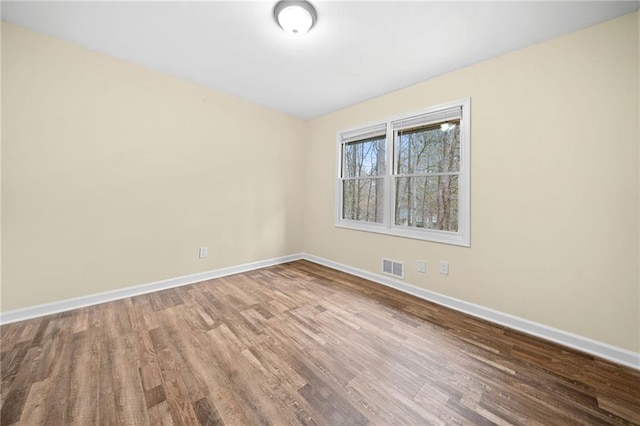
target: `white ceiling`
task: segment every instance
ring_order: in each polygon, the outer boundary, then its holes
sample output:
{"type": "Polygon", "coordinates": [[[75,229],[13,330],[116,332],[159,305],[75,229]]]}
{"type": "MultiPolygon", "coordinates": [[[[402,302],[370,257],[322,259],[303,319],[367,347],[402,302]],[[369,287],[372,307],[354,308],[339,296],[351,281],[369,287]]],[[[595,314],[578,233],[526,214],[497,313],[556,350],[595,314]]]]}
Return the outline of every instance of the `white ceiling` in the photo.
{"type": "Polygon", "coordinates": [[[538,2],[312,1],[318,12],[318,23],[306,36],[297,38],[285,34],[273,20],[272,10],[276,0],[257,1],[162,2],[94,1],[52,2],[2,1],[1,19],[212,88],[306,119],[327,113],[480,61],[638,10],[639,1],[538,2]]]}

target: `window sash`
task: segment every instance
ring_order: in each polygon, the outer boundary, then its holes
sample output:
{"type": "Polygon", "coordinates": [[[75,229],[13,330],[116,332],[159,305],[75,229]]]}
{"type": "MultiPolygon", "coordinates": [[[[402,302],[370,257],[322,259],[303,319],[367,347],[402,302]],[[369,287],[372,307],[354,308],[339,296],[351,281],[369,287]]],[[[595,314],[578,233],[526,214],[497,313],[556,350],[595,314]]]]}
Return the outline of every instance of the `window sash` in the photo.
{"type": "Polygon", "coordinates": [[[384,177],[387,173],[386,169],[387,165],[387,148],[386,133],[385,135],[371,136],[342,143],[340,149],[340,159],[341,163],[340,174],[340,179],[348,179],[362,177],[384,177]],[[345,151],[346,147],[352,145],[362,143],[372,142],[374,141],[383,141],[383,146],[384,150],[383,154],[383,158],[379,159],[377,154],[376,157],[376,161],[381,161],[383,165],[381,172],[379,169],[377,174],[367,175],[361,175],[347,176],[346,154],[345,151]]]}
{"type": "Polygon", "coordinates": [[[342,201],[341,212],[342,220],[356,222],[376,224],[384,223],[386,217],[385,206],[386,191],[385,186],[385,177],[366,176],[366,177],[345,178],[341,180],[342,191],[343,195],[349,182],[354,185],[349,192],[357,190],[359,203],[354,199],[349,199],[349,203],[342,201]],[[346,217],[348,211],[352,215],[361,216],[360,212],[367,218],[371,216],[374,220],[360,219],[354,219],[351,217],[346,217]],[[358,188],[361,182],[365,185],[369,185],[369,189],[362,187],[358,188]],[[349,210],[347,204],[353,204],[349,210]]]}
{"type": "MultiPolygon", "coordinates": [[[[460,152],[462,140],[460,129],[461,118],[454,117],[450,114],[444,113],[440,115],[433,113],[431,114],[426,114],[397,122],[398,123],[408,123],[411,125],[405,128],[393,129],[393,166],[392,174],[395,176],[412,174],[399,171],[404,168],[409,169],[417,169],[419,165],[419,158],[413,157],[402,149],[403,146],[411,152],[410,148],[406,148],[402,141],[403,137],[411,136],[418,133],[437,132],[439,135],[441,125],[454,122],[458,128],[455,130],[458,134],[457,146],[458,150],[456,167],[452,168],[445,163],[446,155],[442,152],[437,152],[435,167],[445,171],[414,171],[415,174],[432,174],[456,172],[460,172],[460,152]],[[431,121],[434,117],[440,119],[437,121],[431,121]],[[427,121],[429,122],[418,121],[418,119],[427,121]]],[[[445,140],[437,143],[443,143],[442,147],[443,151],[452,146],[447,144],[447,142],[453,142],[445,140]]],[[[429,154],[427,156],[427,164],[422,167],[430,169],[432,165],[429,154]]]]}
{"type": "Polygon", "coordinates": [[[428,172],[422,173],[395,173],[394,172],[393,177],[418,177],[441,176],[446,176],[459,175],[462,173],[458,171],[453,171],[455,172],[434,172],[426,173],[428,172]]]}
{"type": "Polygon", "coordinates": [[[446,180],[441,182],[441,175],[394,176],[392,188],[394,201],[391,222],[393,227],[409,229],[419,232],[444,232],[455,233],[459,232],[460,211],[459,207],[460,201],[460,190],[459,174],[448,174],[446,180]],[[447,197],[446,201],[442,204],[439,196],[442,190],[450,196],[453,189],[456,197],[447,197]],[[427,213],[431,214],[430,218],[425,220],[427,213]],[[434,226],[426,223],[439,224],[434,226]],[[436,227],[441,225],[443,229],[436,227]],[[456,229],[445,229],[452,227],[456,229]],[[417,224],[422,222],[422,226],[417,224]]]}

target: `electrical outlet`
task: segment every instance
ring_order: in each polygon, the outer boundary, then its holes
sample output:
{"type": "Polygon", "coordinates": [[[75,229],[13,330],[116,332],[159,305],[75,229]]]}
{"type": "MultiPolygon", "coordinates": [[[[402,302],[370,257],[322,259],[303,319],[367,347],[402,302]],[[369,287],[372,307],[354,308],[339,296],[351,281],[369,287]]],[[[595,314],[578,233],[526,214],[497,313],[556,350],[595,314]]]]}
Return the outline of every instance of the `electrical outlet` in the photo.
{"type": "Polygon", "coordinates": [[[425,260],[418,260],[417,263],[417,271],[421,273],[426,273],[426,264],[425,260]]]}
{"type": "Polygon", "coordinates": [[[447,275],[448,275],[449,271],[449,265],[447,261],[440,261],[439,266],[439,270],[440,274],[447,275]]]}
{"type": "Polygon", "coordinates": [[[206,247],[200,247],[199,250],[199,258],[207,258],[208,254],[208,248],[206,247]]]}

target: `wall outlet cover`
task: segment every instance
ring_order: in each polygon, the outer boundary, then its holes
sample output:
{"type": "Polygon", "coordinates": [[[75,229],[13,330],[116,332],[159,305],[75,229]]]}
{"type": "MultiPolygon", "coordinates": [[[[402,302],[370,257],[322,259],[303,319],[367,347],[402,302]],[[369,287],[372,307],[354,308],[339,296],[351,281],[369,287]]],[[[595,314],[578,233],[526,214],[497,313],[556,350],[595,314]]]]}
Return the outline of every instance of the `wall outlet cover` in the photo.
{"type": "Polygon", "coordinates": [[[440,274],[447,275],[448,275],[449,271],[449,265],[447,261],[440,261],[439,268],[440,274]]]}

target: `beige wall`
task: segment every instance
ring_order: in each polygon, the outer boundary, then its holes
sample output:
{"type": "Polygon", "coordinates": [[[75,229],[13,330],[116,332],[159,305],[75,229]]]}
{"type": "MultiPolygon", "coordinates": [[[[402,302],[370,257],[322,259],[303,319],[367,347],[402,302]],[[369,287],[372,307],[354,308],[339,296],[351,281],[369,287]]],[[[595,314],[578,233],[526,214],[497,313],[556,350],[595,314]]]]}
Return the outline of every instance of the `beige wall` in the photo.
{"type": "Polygon", "coordinates": [[[307,166],[305,225],[305,252],[379,274],[382,256],[407,262],[405,282],[454,297],[634,351],[639,351],[639,279],[638,275],[639,125],[638,17],[633,14],[472,66],[310,121],[307,166]],[[334,222],[335,139],[337,130],[469,96],[472,100],[472,190],[471,249],[336,228],[334,222]],[[449,260],[450,273],[447,277],[437,273],[438,260],[449,260]],[[427,274],[416,273],[416,260],[427,259],[427,274]]]}
{"type": "Polygon", "coordinates": [[[304,122],[289,116],[39,34],[5,23],[2,27],[2,124],[2,214],[2,311],[266,259],[302,251],[302,168],[304,122]],[[199,245],[209,247],[208,259],[196,258],[199,245]]]}
{"type": "Polygon", "coordinates": [[[7,24],[2,24],[2,311],[114,289],[303,251],[378,274],[382,255],[407,262],[407,283],[631,350],[640,351],[639,208],[640,189],[639,16],[635,14],[518,51],[307,122],[7,24]],[[337,130],[468,96],[472,97],[472,248],[465,248],[334,228],[335,138],[337,130]],[[436,274],[438,260],[450,261],[450,276],[436,274]],[[428,274],[415,272],[416,260],[427,259],[428,274]],[[197,260],[197,247],[209,246],[210,258],[197,260]]]}

